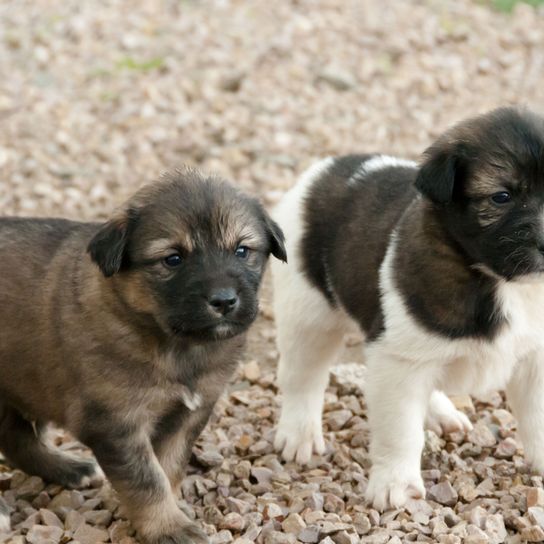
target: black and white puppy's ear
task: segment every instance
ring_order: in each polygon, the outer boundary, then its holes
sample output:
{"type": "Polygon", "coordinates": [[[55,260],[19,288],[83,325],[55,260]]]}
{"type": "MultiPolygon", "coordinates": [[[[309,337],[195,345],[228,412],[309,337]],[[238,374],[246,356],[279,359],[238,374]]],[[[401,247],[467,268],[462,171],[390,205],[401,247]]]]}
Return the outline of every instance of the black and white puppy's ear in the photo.
{"type": "Polygon", "coordinates": [[[415,182],[416,188],[426,197],[436,204],[445,204],[452,201],[456,193],[460,191],[462,183],[466,174],[466,160],[463,150],[460,146],[450,143],[443,143],[439,142],[426,150],[424,154],[425,159],[421,166],[415,182]]]}
{"type": "Polygon", "coordinates": [[[90,255],[92,260],[96,263],[105,277],[110,277],[120,271],[124,261],[129,234],[137,213],[133,210],[127,210],[107,222],[101,227],[88,244],[87,251],[90,255]]]}
{"type": "Polygon", "coordinates": [[[279,225],[273,220],[265,210],[261,206],[261,210],[264,223],[269,238],[270,248],[270,253],[275,257],[283,262],[287,263],[287,255],[285,245],[285,237],[283,232],[279,225]]]}

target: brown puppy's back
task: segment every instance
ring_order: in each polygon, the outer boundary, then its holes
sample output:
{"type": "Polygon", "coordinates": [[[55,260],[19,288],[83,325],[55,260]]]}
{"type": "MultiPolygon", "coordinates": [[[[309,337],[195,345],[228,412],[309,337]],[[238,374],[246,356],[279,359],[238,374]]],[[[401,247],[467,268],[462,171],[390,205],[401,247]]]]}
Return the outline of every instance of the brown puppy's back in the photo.
{"type": "Polygon", "coordinates": [[[84,251],[86,242],[96,229],[96,225],[79,223],[61,219],[0,218],[0,370],[2,377],[0,388],[0,397],[7,400],[33,419],[45,419],[64,422],[62,404],[71,391],[59,386],[60,383],[77,383],[74,366],[70,364],[70,357],[61,342],[61,336],[55,332],[61,327],[71,326],[62,317],[62,301],[77,296],[74,290],[73,273],[79,273],[82,260],[89,261],[84,251]],[[57,275],[56,282],[47,281],[52,274],[57,275]],[[36,396],[49,399],[47,403],[41,402],[36,396]]]}

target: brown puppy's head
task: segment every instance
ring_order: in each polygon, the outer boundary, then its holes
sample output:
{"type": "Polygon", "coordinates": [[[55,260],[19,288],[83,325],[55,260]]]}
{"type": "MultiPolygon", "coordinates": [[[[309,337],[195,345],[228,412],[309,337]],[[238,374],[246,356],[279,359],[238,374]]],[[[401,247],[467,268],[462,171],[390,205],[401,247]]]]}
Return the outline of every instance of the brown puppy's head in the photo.
{"type": "Polygon", "coordinates": [[[93,260],[115,287],[131,310],[142,318],[152,319],[166,334],[204,340],[228,338],[246,330],[256,317],[258,308],[257,293],[265,263],[270,253],[282,260],[286,260],[282,232],[256,200],[243,194],[225,182],[204,176],[188,169],[164,176],[160,182],[144,187],[127,202],[122,213],[105,224],[89,243],[88,250],[93,260]]]}
{"type": "Polygon", "coordinates": [[[544,273],[544,119],[529,112],[512,108],[502,108],[461,123],[443,135],[427,151],[415,185],[425,197],[430,200],[440,222],[448,234],[466,254],[471,264],[480,265],[507,280],[533,274],[544,273]]]}

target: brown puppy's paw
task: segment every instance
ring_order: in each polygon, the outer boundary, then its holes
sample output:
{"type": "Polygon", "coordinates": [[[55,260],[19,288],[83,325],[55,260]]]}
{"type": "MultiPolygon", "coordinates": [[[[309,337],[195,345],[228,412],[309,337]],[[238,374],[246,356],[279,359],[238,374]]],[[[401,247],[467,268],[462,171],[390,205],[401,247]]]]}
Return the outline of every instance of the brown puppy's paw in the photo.
{"type": "Polygon", "coordinates": [[[75,489],[73,488],[99,487],[102,483],[105,477],[102,470],[94,460],[86,460],[65,456],[64,465],[61,470],[56,473],[51,474],[50,479],[56,483],[68,488],[75,489]]]}
{"type": "Polygon", "coordinates": [[[148,543],[150,544],[209,544],[210,542],[209,538],[203,530],[195,524],[191,523],[179,528],[175,533],[159,537],[148,543]]]}

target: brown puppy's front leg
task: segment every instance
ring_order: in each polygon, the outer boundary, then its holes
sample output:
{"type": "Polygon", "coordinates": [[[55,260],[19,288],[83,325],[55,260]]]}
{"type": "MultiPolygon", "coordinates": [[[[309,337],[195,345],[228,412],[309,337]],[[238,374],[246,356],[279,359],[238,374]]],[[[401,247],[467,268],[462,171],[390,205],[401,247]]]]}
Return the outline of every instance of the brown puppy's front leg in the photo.
{"type": "Polygon", "coordinates": [[[155,455],[149,437],[139,427],[115,420],[111,413],[103,407],[92,406],[93,417],[85,418],[85,423],[79,434],[79,438],[92,449],[98,461],[120,497],[129,514],[134,525],[147,544],[205,544],[210,542],[204,532],[193,523],[178,507],[168,478],[155,455]]]}
{"type": "Polygon", "coordinates": [[[152,436],[152,442],[155,453],[169,480],[174,494],[178,495],[185,467],[190,457],[193,445],[208,421],[215,402],[208,402],[193,406],[189,408],[181,401],[176,403],[159,419],[152,436]]]}

